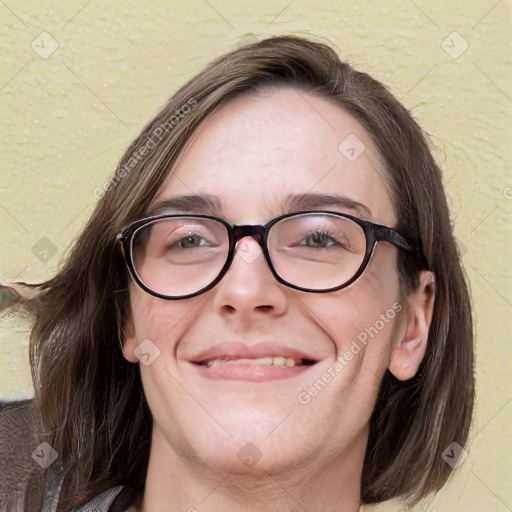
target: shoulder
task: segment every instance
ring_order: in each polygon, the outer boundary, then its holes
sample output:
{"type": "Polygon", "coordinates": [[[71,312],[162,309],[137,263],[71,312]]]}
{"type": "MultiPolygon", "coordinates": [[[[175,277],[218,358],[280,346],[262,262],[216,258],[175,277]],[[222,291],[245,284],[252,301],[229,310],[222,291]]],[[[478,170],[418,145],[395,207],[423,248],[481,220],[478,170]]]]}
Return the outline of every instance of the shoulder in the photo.
{"type": "Polygon", "coordinates": [[[39,444],[37,435],[38,431],[36,417],[33,410],[31,400],[26,400],[10,402],[0,400],[0,451],[1,455],[0,460],[0,510],[19,511],[39,511],[42,505],[44,494],[44,469],[37,465],[31,454],[36,450],[39,444]]]}

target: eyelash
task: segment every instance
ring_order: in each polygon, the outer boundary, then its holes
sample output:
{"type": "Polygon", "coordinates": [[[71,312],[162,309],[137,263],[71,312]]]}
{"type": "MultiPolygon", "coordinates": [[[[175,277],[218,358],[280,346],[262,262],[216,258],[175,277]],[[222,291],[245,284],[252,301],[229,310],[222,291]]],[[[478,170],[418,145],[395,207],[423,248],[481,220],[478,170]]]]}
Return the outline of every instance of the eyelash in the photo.
{"type": "Polygon", "coordinates": [[[342,245],[337,238],[333,236],[334,234],[332,231],[324,229],[316,229],[318,230],[311,231],[307,233],[306,234],[303,238],[302,240],[305,240],[311,237],[320,236],[331,240],[333,243],[329,244],[327,247],[334,245],[338,245],[338,246],[342,245]]]}

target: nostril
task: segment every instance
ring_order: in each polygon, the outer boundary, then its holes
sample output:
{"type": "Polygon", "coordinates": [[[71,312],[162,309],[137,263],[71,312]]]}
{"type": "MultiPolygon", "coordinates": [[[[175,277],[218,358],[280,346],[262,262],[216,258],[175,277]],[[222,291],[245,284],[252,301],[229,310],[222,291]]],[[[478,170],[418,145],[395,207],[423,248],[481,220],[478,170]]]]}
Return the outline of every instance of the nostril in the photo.
{"type": "Polygon", "coordinates": [[[259,307],[258,305],[256,309],[266,313],[271,311],[273,308],[273,306],[271,305],[260,305],[259,307]]]}

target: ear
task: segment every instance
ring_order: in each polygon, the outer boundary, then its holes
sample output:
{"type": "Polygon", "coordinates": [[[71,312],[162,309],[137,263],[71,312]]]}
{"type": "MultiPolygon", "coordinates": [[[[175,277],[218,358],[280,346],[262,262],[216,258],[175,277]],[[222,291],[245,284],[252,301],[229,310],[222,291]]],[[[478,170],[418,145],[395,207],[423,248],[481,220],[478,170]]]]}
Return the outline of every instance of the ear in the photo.
{"type": "Polygon", "coordinates": [[[390,360],[389,371],[398,379],[404,381],[415,376],[422,361],[427,347],[428,335],[433,313],[435,294],[435,275],[429,271],[422,271],[420,275],[418,288],[407,297],[405,311],[397,340],[390,360]]]}
{"type": "Polygon", "coordinates": [[[123,333],[122,352],[125,359],[130,362],[134,363],[138,363],[139,359],[135,355],[135,350],[138,345],[137,340],[135,333],[135,327],[130,313],[128,317],[125,321],[123,328],[123,333]]]}

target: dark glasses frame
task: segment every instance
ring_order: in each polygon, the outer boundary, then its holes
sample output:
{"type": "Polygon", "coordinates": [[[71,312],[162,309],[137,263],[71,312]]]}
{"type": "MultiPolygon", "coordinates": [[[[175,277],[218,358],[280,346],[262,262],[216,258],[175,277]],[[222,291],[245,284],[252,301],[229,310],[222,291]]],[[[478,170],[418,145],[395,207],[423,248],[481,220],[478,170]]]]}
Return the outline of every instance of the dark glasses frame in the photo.
{"type": "Polygon", "coordinates": [[[135,281],[144,291],[156,297],[168,300],[175,300],[193,297],[205,292],[217,285],[228,271],[234,258],[238,241],[245,237],[251,237],[256,239],[261,248],[267,264],[276,280],[286,286],[302,291],[313,293],[326,293],[342,289],[352,284],[361,276],[371,260],[376,244],[381,241],[388,242],[410,254],[418,260],[424,269],[428,269],[429,265],[422,251],[421,242],[406,235],[393,228],[379,224],[347,214],[325,210],[307,210],[289,213],[277,217],[262,225],[233,225],[221,218],[213,216],[196,214],[162,214],[143,218],[130,224],[117,235],[117,240],[121,243],[125,260],[131,275],[135,281]],[[132,247],[133,238],[137,231],[146,225],[157,220],[180,217],[185,218],[199,218],[212,220],[221,223],[227,230],[229,242],[229,248],[226,261],[216,278],[204,287],[192,293],[185,295],[175,296],[162,294],[150,288],[142,281],[133,264],[132,247]],[[325,214],[348,219],[358,224],[364,231],[366,242],[366,250],[361,264],[355,274],[349,280],[336,286],[325,289],[313,289],[301,287],[287,281],[280,276],[275,269],[268,249],[267,242],[270,229],[280,221],[291,217],[308,215],[325,214]]]}

